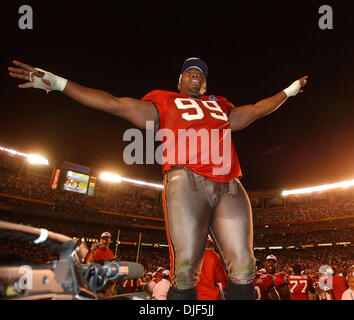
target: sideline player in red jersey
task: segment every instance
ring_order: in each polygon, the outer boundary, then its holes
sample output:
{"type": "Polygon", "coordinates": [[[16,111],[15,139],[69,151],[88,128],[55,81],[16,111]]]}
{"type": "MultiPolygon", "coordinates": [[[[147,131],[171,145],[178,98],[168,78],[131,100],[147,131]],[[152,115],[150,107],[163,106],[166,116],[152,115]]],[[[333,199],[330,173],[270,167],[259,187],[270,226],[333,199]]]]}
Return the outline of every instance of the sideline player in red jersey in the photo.
{"type": "Polygon", "coordinates": [[[267,271],[263,269],[259,270],[261,271],[257,271],[257,274],[254,280],[254,281],[256,300],[280,300],[279,294],[278,293],[275,289],[275,281],[272,275],[265,272],[267,271]]]}
{"type": "Polygon", "coordinates": [[[289,282],[288,278],[286,274],[281,272],[277,272],[277,260],[276,256],[272,255],[268,255],[265,262],[264,266],[268,274],[272,275],[275,282],[275,288],[278,293],[279,293],[280,299],[281,300],[291,300],[291,295],[289,287],[289,282]]]}
{"type": "Polygon", "coordinates": [[[204,254],[202,266],[201,271],[199,277],[199,281],[196,287],[198,300],[221,300],[221,296],[224,293],[219,290],[225,290],[227,283],[227,274],[220,257],[214,249],[215,246],[209,234],[204,254]],[[220,283],[221,284],[221,288],[217,285],[220,283]]]}
{"type": "Polygon", "coordinates": [[[161,139],[166,150],[170,150],[168,161],[163,163],[164,184],[163,197],[167,236],[170,249],[171,278],[173,285],[168,292],[168,299],[197,299],[196,286],[202,262],[207,234],[211,234],[226,266],[229,278],[226,290],[226,299],[255,299],[253,282],[255,275],[253,248],[253,236],[252,213],[249,198],[240,181],[242,174],[235,147],[231,142],[230,131],[242,130],[255,120],[266,116],[278,109],[289,97],[296,96],[307,83],[307,76],[296,81],[287,88],[272,96],[252,104],[236,107],[225,98],[220,96],[206,95],[208,67],[205,62],[197,58],[190,58],[183,63],[178,84],[178,93],[160,90],[151,91],[141,100],[130,98],[118,98],[104,91],[86,87],[48,72],[14,60],[14,67],[9,67],[10,76],[28,81],[18,86],[22,88],[39,88],[48,91],[59,90],[69,97],[87,106],[124,118],[139,128],[146,129],[149,122],[153,122],[156,134],[171,133],[175,139],[161,139]],[[215,139],[213,143],[208,142],[202,147],[188,149],[187,142],[178,149],[179,133],[186,135],[186,129],[189,133],[195,131],[215,139]],[[189,151],[195,152],[189,160],[189,151]]]}
{"type": "Polygon", "coordinates": [[[309,292],[311,292],[315,298],[314,300],[316,300],[316,295],[312,279],[309,275],[301,274],[301,269],[300,265],[294,265],[293,268],[293,274],[289,275],[289,284],[291,296],[292,300],[309,300],[309,292]]]}

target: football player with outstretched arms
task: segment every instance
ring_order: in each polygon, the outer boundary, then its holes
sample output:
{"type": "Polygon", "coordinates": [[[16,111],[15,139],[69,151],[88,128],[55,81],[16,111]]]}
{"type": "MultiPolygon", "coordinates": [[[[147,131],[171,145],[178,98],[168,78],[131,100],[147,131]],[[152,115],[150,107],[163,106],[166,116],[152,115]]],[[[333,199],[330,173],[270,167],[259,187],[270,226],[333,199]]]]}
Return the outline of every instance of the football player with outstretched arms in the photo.
{"type": "Polygon", "coordinates": [[[129,121],[135,126],[142,129],[147,128],[147,122],[153,122],[156,133],[164,136],[163,147],[170,152],[162,164],[164,179],[163,199],[167,238],[169,243],[172,285],[168,294],[168,299],[197,299],[196,286],[202,262],[207,235],[210,233],[226,266],[229,278],[226,290],[226,299],[254,299],[255,260],[253,253],[253,232],[251,207],[247,194],[240,181],[242,174],[236,151],[230,137],[230,131],[242,130],[255,120],[264,117],[277,110],[289,97],[296,96],[307,83],[307,76],[301,78],[285,89],[272,96],[252,104],[235,107],[225,97],[206,95],[208,67],[205,62],[197,58],[190,58],[183,63],[178,83],[178,92],[159,90],[152,91],[141,99],[114,96],[104,91],[86,87],[51,73],[14,60],[14,66],[9,67],[10,76],[27,81],[19,88],[38,88],[48,91],[59,90],[69,97],[89,107],[113,114],[129,121]],[[197,147],[190,147],[193,133],[204,138],[207,143],[203,144],[198,140],[197,147]]]}

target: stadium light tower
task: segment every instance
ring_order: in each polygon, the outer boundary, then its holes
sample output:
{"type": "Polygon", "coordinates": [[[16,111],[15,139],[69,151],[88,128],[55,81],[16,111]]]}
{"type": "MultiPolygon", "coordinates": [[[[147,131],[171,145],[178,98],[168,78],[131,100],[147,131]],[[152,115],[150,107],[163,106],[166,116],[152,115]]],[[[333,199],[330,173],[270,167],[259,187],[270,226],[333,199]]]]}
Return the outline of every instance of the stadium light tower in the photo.
{"type": "Polygon", "coordinates": [[[100,174],[99,178],[102,180],[110,182],[119,183],[123,181],[124,182],[132,183],[133,184],[142,186],[151,187],[149,188],[163,189],[163,184],[160,184],[154,183],[138,180],[128,178],[119,176],[119,175],[107,172],[104,172],[100,174]]]}
{"type": "Polygon", "coordinates": [[[31,164],[36,164],[49,165],[49,161],[43,157],[39,155],[33,154],[28,154],[27,157],[28,162],[31,164]]]}
{"type": "Polygon", "coordinates": [[[336,183],[331,184],[327,184],[319,186],[305,188],[290,190],[286,190],[282,192],[282,196],[286,196],[296,194],[306,194],[314,192],[319,192],[324,191],[341,188],[347,188],[353,186],[354,186],[354,179],[352,180],[344,181],[336,183]]]}
{"type": "Polygon", "coordinates": [[[17,156],[27,158],[28,162],[31,164],[36,164],[49,165],[49,161],[45,158],[39,155],[35,154],[28,154],[20,152],[15,150],[0,146],[0,151],[3,151],[15,156],[17,156]]]}
{"type": "Polygon", "coordinates": [[[118,183],[119,183],[123,180],[122,179],[119,175],[107,172],[103,172],[102,174],[101,172],[100,179],[101,179],[105,181],[113,182],[118,183]]]}
{"type": "Polygon", "coordinates": [[[159,184],[143,181],[132,179],[122,177],[122,181],[123,181],[139,185],[155,188],[160,189],[164,189],[163,184],[159,184]]]}

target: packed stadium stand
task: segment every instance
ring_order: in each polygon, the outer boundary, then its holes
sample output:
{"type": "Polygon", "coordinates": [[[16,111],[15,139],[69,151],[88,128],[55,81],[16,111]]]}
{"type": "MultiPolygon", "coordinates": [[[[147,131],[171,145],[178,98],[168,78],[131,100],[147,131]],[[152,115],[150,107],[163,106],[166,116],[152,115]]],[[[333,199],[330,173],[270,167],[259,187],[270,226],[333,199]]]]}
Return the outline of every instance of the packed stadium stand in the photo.
{"type": "MultiPolygon", "coordinates": [[[[97,240],[104,230],[112,233],[112,250],[123,260],[137,261],[143,264],[147,271],[154,271],[159,266],[168,267],[169,258],[162,206],[162,194],[160,190],[123,183],[118,185],[108,184],[98,179],[92,196],[50,187],[53,170],[52,166],[30,165],[25,159],[0,150],[0,206],[1,220],[43,228],[77,238],[85,238],[89,243],[97,240]]],[[[295,264],[300,264],[305,271],[317,272],[321,265],[330,265],[344,273],[354,262],[354,187],[299,196],[281,197],[281,190],[265,190],[249,191],[249,196],[253,210],[254,234],[254,247],[255,257],[260,261],[264,261],[265,257],[271,253],[277,256],[281,270],[286,272],[295,264]]],[[[2,253],[18,255],[24,254],[29,255],[38,262],[44,263],[55,259],[55,251],[32,252],[31,244],[18,247],[12,242],[1,240],[0,249],[2,253]]]]}

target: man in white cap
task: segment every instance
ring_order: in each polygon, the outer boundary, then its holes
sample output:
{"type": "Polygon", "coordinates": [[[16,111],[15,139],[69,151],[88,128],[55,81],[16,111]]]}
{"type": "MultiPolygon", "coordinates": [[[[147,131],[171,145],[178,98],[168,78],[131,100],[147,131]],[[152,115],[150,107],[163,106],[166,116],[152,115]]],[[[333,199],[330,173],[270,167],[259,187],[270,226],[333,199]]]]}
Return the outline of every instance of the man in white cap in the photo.
{"type": "Polygon", "coordinates": [[[168,270],[164,270],[162,273],[162,278],[155,286],[153,290],[152,297],[152,299],[157,300],[167,300],[167,295],[169,290],[171,286],[171,283],[169,279],[170,275],[170,271],[168,270]]]}
{"type": "Polygon", "coordinates": [[[90,251],[86,257],[86,261],[91,263],[93,262],[98,263],[96,262],[103,264],[104,261],[114,260],[114,255],[113,251],[109,248],[109,246],[111,242],[111,233],[109,232],[104,232],[101,234],[100,241],[99,243],[94,242],[91,247],[90,251]]]}
{"type": "Polygon", "coordinates": [[[162,267],[158,267],[156,271],[153,275],[153,280],[156,284],[157,283],[162,280],[162,273],[164,270],[164,268],[162,267]]]}

